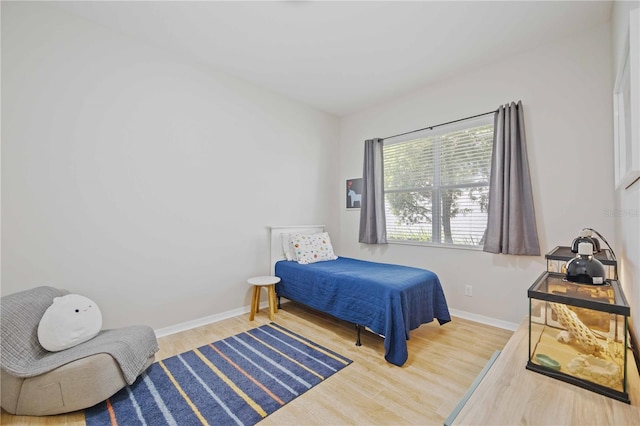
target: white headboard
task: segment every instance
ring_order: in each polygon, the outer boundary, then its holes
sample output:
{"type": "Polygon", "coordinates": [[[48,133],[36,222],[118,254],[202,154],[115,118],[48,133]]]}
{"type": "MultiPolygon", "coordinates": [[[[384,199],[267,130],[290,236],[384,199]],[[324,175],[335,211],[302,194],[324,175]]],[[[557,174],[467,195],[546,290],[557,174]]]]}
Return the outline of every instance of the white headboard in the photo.
{"type": "Polygon", "coordinates": [[[282,236],[294,233],[301,234],[310,234],[322,232],[324,231],[324,225],[305,225],[301,226],[270,226],[270,262],[271,274],[274,275],[275,271],[275,265],[277,261],[283,260],[286,258],[283,251],[282,244],[282,236]]]}

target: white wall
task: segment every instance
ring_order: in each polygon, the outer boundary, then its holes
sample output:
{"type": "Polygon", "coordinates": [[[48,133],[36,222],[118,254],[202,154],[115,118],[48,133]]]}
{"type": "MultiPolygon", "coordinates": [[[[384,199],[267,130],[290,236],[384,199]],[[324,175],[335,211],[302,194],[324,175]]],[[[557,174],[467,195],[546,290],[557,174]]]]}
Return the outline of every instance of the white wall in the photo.
{"type": "MultiPolygon", "coordinates": [[[[620,260],[620,279],[631,308],[632,325],[636,338],[640,338],[640,181],[628,188],[616,190],[616,236],[619,243],[616,253],[620,260]]],[[[611,28],[612,50],[611,60],[613,69],[611,87],[614,87],[616,77],[622,67],[626,48],[625,41],[628,37],[629,23],[629,11],[639,8],[640,2],[625,2],[615,1],[612,13],[612,24],[611,28]]],[[[640,79],[637,74],[631,78],[640,79]]],[[[640,132],[638,128],[631,130],[640,132]]]]}
{"type": "Polygon", "coordinates": [[[93,298],[102,309],[105,329],[142,322],[158,329],[249,305],[248,277],[269,272],[268,225],[324,223],[336,229],[336,204],[328,177],[338,174],[332,160],[338,144],[338,119],[229,77],[155,47],[140,42],[42,4],[2,2],[2,295],[48,283],[93,298]]]}
{"type": "MultiPolygon", "coordinates": [[[[568,38],[519,54],[501,62],[469,71],[342,120],[340,143],[340,174],[344,179],[362,175],[363,140],[388,136],[494,110],[501,104],[522,100],[525,111],[525,123],[540,245],[543,254],[560,245],[569,245],[582,227],[592,227],[605,236],[615,248],[614,218],[606,212],[614,210],[613,178],[611,82],[609,25],[605,24],[568,38]],[[578,176],[577,169],[586,165],[592,170],[583,177],[578,176]]],[[[381,248],[358,244],[358,215],[343,210],[340,216],[341,254],[356,257],[428,268],[439,274],[451,309],[519,324],[528,313],[527,289],[546,268],[544,257],[494,255],[478,251],[390,244],[381,248]],[[473,285],[473,297],[464,297],[464,286],[473,285]]]]}
{"type": "MultiPolygon", "coordinates": [[[[106,328],[144,322],[158,329],[248,305],[247,276],[268,272],[267,224],[326,223],[339,254],[429,268],[439,273],[451,308],[518,324],[527,313],[526,290],[545,267],[543,257],[498,256],[475,251],[398,245],[371,248],[357,243],[359,213],[344,210],[344,179],[361,176],[363,140],[382,137],[495,109],[500,104],[521,99],[525,108],[529,155],[542,251],[568,244],[583,226],[593,227],[606,236],[623,260],[623,275],[637,281],[638,242],[628,235],[640,235],[638,217],[616,217],[607,212],[640,207],[638,188],[613,195],[611,93],[614,76],[608,58],[619,63],[619,37],[625,31],[620,2],[615,2],[611,49],[606,25],[440,82],[342,120],[339,135],[337,119],[156,48],[40,4],[2,2],[2,295],[48,282],[91,297],[102,307],[106,328]],[[579,163],[591,164],[595,172],[581,182],[571,168],[579,163]],[[463,295],[464,285],[473,284],[474,296],[463,295]]],[[[635,315],[639,315],[640,291],[628,288],[635,315]]]]}

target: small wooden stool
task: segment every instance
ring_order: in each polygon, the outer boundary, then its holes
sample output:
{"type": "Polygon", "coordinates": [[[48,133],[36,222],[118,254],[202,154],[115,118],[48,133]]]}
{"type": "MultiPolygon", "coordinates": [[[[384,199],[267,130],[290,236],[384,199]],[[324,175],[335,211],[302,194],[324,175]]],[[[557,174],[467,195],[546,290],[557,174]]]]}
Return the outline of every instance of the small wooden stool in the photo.
{"type": "Polygon", "coordinates": [[[254,321],[255,313],[259,312],[260,298],[261,288],[266,287],[267,289],[269,305],[269,317],[271,321],[274,321],[274,316],[277,311],[275,288],[276,283],[280,282],[280,278],[275,276],[256,276],[248,279],[247,283],[253,286],[253,291],[250,312],[250,321],[254,321]]]}

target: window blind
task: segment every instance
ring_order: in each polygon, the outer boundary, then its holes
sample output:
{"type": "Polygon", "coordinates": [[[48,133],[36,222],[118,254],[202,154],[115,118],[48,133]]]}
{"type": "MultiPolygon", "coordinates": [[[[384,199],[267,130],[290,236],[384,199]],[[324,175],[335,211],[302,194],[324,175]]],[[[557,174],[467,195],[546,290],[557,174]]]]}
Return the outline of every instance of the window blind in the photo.
{"type": "Polygon", "coordinates": [[[433,129],[429,129],[384,141],[384,172],[385,208],[387,223],[387,232],[389,240],[424,242],[480,246],[486,225],[486,209],[488,198],[489,178],[493,137],[493,117],[486,116],[462,121],[433,129]]]}

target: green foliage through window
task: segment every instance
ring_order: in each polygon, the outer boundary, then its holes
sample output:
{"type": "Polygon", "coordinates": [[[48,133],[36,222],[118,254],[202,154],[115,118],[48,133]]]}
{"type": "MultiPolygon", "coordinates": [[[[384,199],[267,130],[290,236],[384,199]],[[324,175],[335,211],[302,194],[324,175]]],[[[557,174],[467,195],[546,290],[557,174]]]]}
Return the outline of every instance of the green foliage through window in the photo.
{"type": "Polygon", "coordinates": [[[475,246],[481,245],[486,226],[493,133],[493,116],[463,120],[457,123],[404,136],[402,140],[384,139],[384,171],[385,203],[388,240],[394,240],[475,246]]]}

